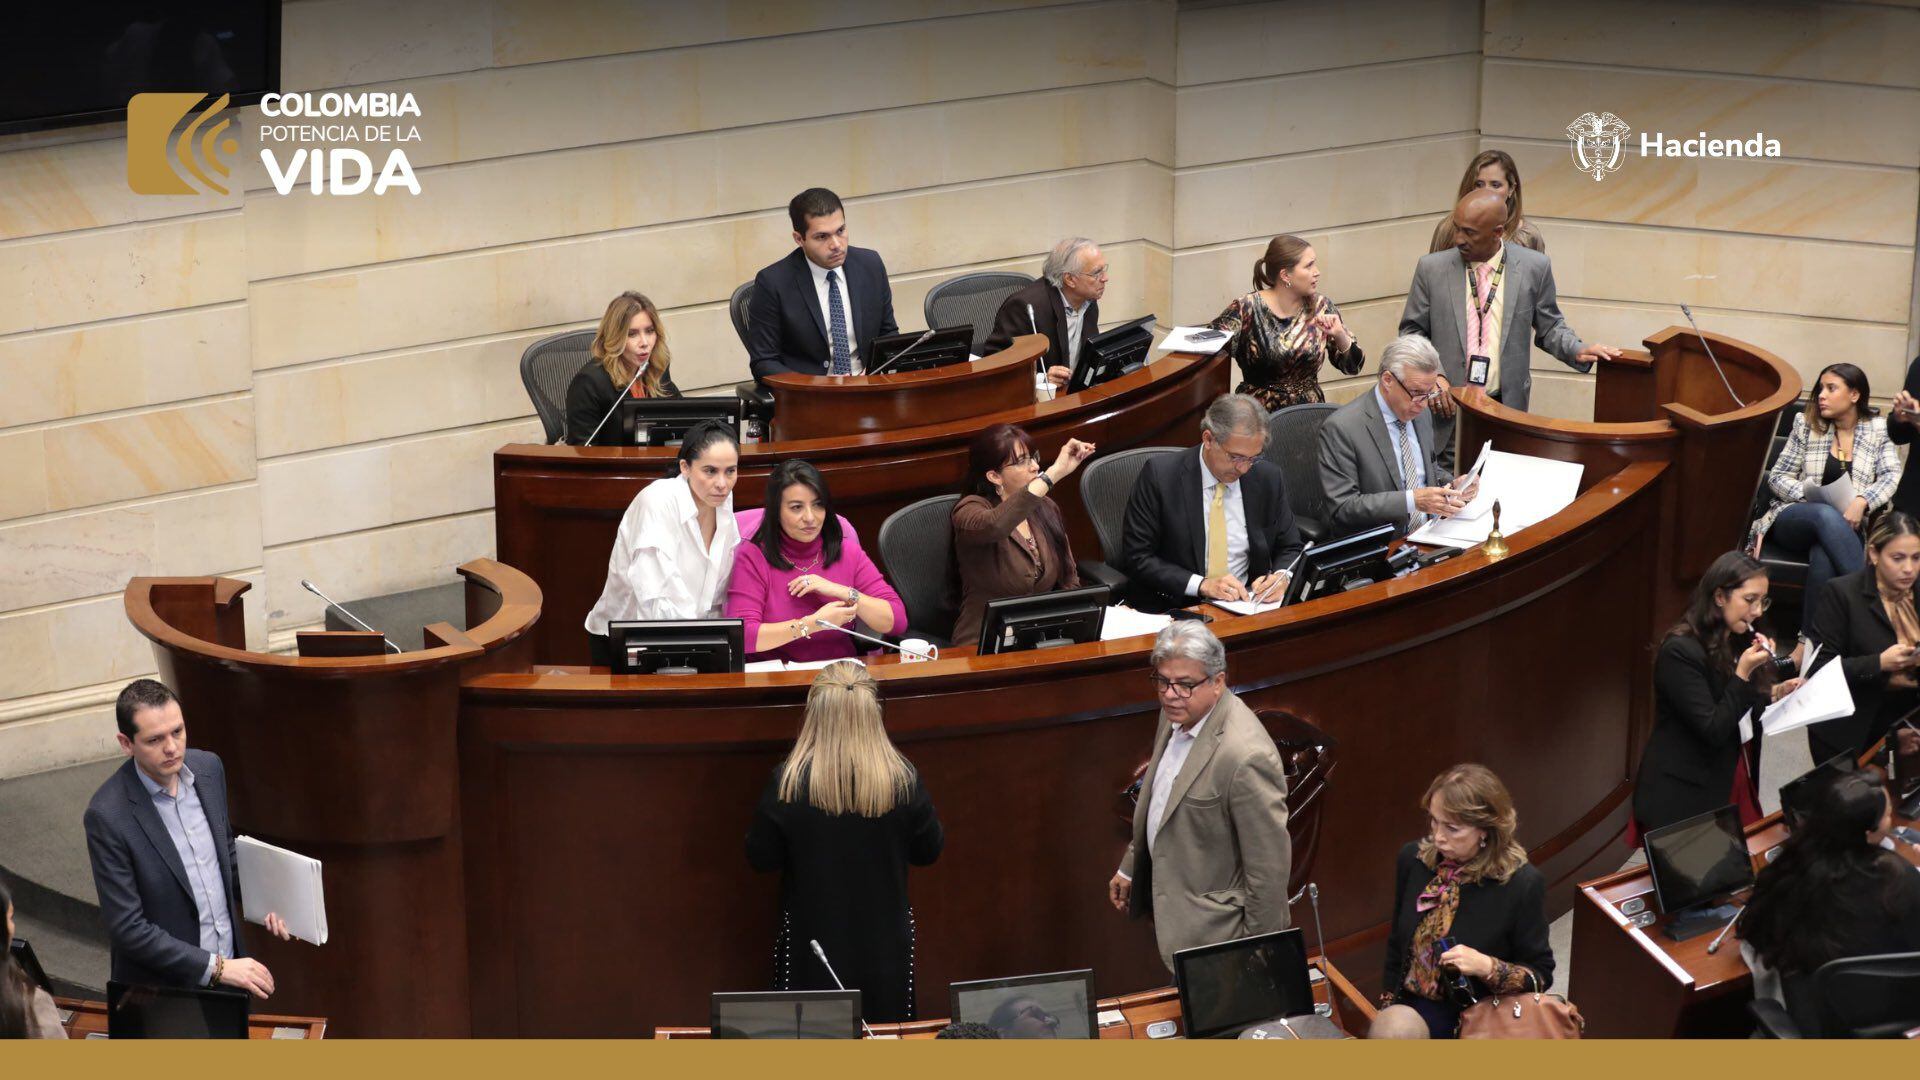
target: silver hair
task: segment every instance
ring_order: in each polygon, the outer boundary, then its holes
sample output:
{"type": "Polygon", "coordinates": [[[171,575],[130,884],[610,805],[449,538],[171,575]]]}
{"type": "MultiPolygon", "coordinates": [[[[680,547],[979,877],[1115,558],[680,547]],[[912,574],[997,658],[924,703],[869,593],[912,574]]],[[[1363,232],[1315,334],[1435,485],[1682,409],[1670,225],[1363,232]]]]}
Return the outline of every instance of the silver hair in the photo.
{"type": "Polygon", "coordinates": [[[1186,659],[1200,663],[1209,678],[1222,673],[1226,667],[1226,658],[1223,644],[1205,625],[1196,620],[1175,620],[1157,634],[1149,662],[1156,668],[1169,660],[1186,659]]]}
{"type": "Polygon", "coordinates": [[[1056,243],[1043,264],[1042,276],[1056,287],[1062,287],[1065,273],[1081,273],[1077,260],[1081,252],[1095,246],[1095,241],[1084,237],[1070,237],[1056,243]]]}
{"type": "Polygon", "coordinates": [[[1202,430],[1212,434],[1217,442],[1231,435],[1252,435],[1266,438],[1269,413],[1258,399],[1250,395],[1230,392],[1217,398],[1208,406],[1201,423],[1202,430]]]}
{"type": "Polygon", "coordinates": [[[1417,334],[1405,334],[1388,343],[1383,350],[1381,358],[1381,370],[1391,372],[1397,377],[1402,377],[1411,372],[1437,374],[1442,371],[1441,361],[1435,347],[1428,338],[1417,334]]]}

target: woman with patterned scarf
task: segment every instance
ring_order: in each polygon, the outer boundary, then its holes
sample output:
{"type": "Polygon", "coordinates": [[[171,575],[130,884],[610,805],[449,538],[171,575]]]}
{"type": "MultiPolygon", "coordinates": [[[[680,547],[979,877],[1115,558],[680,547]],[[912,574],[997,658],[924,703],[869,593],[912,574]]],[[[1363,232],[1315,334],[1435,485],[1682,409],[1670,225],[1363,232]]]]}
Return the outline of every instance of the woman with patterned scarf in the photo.
{"type": "Polygon", "coordinates": [[[1460,764],[1445,771],[1431,783],[1421,804],[1429,820],[1426,838],[1406,844],[1398,856],[1393,911],[1388,941],[1382,1007],[1374,1032],[1419,1033],[1423,1025],[1428,1038],[1453,1038],[1461,1011],[1487,993],[1550,988],[1555,964],[1549,941],[1544,879],[1516,840],[1517,815],[1506,787],[1492,771],[1479,764],[1460,764]]]}

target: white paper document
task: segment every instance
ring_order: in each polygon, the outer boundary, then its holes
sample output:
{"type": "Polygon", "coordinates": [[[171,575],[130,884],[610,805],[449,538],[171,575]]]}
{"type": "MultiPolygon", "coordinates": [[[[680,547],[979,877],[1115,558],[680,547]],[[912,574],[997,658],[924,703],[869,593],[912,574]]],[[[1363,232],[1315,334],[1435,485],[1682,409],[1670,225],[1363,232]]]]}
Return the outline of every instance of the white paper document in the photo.
{"type": "Polygon", "coordinates": [[[328,936],[321,863],[317,860],[244,836],[236,838],[236,856],[246,922],[264,925],[266,914],[275,913],[283,920],[292,936],[315,945],[326,945],[328,936]]]}
{"type": "MultiPolygon", "coordinates": [[[[1460,519],[1474,520],[1490,512],[1494,500],[1489,488],[1483,484],[1473,499],[1455,516],[1460,519]]],[[[1462,491],[1468,490],[1475,480],[1481,477],[1492,451],[1491,440],[1487,440],[1483,444],[1480,454],[1473,467],[1465,474],[1456,477],[1452,486],[1462,491]]]]}
{"type": "Polygon", "coordinates": [[[1241,600],[1239,601],[1209,601],[1216,606],[1240,615],[1255,615],[1278,609],[1282,606],[1283,602],[1279,601],[1264,603],[1252,600],[1241,600]]]}
{"type": "MultiPolygon", "coordinates": [[[[1501,527],[1504,535],[1510,538],[1528,526],[1550,517],[1574,502],[1583,470],[1581,464],[1491,450],[1481,474],[1479,500],[1499,500],[1502,506],[1501,527]]],[[[1433,519],[1409,536],[1409,542],[1467,549],[1483,543],[1491,532],[1493,519],[1490,513],[1474,518],[1433,519]]]]}
{"type": "Polygon", "coordinates": [[[865,666],[863,661],[853,656],[834,659],[813,661],[796,661],[776,659],[759,661],[749,661],[743,665],[743,673],[774,673],[786,671],[818,670],[838,662],[851,662],[865,666]]]}
{"type": "Polygon", "coordinates": [[[1761,729],[1769,738],[1815,723],[1851,715],[1856,709],[1842,669],[1841,657],[1836,656],[1791,694],[1768,707],[1761,716],[1761,729]]]}
{"type": "Polygon", "coordinates": [[[1810,503],[1826,503],[1843,512],[1856,496],[1853,484],[1849,474],[1844,473],[1831,484],[1823,485],[1808,483],[1803,486],[1803,501],[1810,503]]]}
{"type": "Polygon", "coordinates": [[[1205,326],[1177,327],[1172,329],[1158,345],[1158,351],[1173,352],[1187,352],[1208,355],[1218,352],[1232,336],[1205,326]],[[1196,334],[1201,340],[1195,340],[1196,334]]]}
{"type": "Polygon", "coordinates": [[[1104,617],[1101,634],[1102,640],[1113,640],[1129,637],[1156,634],[1172,622],[1172,616],[1164,614],[1147,614],[1125,607],[1109,606],[1104,617]]]}

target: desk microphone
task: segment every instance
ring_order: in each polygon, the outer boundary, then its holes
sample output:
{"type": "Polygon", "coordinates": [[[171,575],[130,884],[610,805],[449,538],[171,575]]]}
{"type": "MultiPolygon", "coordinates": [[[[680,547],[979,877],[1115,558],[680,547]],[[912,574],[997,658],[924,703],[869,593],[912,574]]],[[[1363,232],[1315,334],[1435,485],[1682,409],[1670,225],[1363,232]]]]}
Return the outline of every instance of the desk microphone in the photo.
{"type": "MultiPolygon", "coordinates": [[[[817,940],[810,939],[809,943],[813,952],[826,969],[833,980],[837,988],[844,992],[846,988],[835,972],[822,947],[817,940]]],[[[875,1038],[874,1033],[862,1015],[861,1024],[868,1038],[875,1038]]]]}
{"type": "Polygon", "coordinates": [[[1745,909],[1743,905],[1723,929],[1707,947],[1707,953],[1711,955],[1717,953],[1723,940],[1738,922],[1745,909]]]}
{"type": "Polygon", "coordinates": [[[630,381],[617,397],[613,405],[596,426],[583,445],[591,446],[604,425],[618,410],[622,402],[626,400],[634,385],[645,371],[648,365],[640,365],[630,381]]]}
{"type": "Polygon", "coordinates": [[[853,637],[892,649],[904,655],[930,661],[936,659],[935,656],[908,649],[883,639],[860,633],[832,623],[824,619],[816,618],[815,623],[820,627],[837,631],[853,637]]]}
{"type": "MultiPolygon", "coordinates": [[[[303,578],[300,583],[303,588],[321,598],[326,604],[339,611],[343,616],[362,629],[369,632],[381,633],[351,613],[340,604],[331,600],[309,580],[303,578]]],[[[404,652],[396,644],[381,634],[384,645],[396,653],[404,652]]]]}
{"type": "Polygon", "coordinates": [[[1316,943],[1319,949],[1319,954],[1324,960],[1326,956],[1318,902],[1318,888],[1316,882],[1309,882],[1287,900],[1289,905],[1295,903],[1304,895],[1308,897],[1314,918],[1316,935],[1316,943]]]}
{"type": "Polygon", "coordinates": [[[891,357],[886,361],[866,373],[868,375],[876,375],[881,373],[889,366],[897,362],[932,337],[936,332],[933,328],[929,328],[905,348],[891,357]]]}
{"type": "Polygon", "coordinates": [[[1729,395],[1739,408],[1745,408],[1746,404],[1733,390],[1719,362],[1714,356],[1710,345],[1696,323],[1688,305],[1680,303],[1679,307],[1700,341],[1729,395]]]}
{"type": "MultiPolygon", "coordinates": [[[[1037,321],[1033,304],[1025,304],[1029,317],[1031,332],[1038,335],[1037,321]]],[[[1047,367],[1046,361],[1047,355],[1043,353],[1036,357],[1036,366],[1038,373],[1044,375],[1047,367]]]]}

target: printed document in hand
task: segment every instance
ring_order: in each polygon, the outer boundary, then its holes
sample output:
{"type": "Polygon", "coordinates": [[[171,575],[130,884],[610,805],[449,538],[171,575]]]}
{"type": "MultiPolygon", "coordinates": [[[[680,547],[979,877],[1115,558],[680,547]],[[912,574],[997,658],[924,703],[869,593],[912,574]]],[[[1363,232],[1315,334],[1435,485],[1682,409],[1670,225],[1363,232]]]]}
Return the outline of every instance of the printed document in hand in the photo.
{"type": "Polygon", "coordinates": [[[1171,615],[1143,613],[1128,607],[1110,606],[1106,610],[1100,637],[1104,641],[1136,636],[1156,634],[1172,622],[1171,615]]]}
{"type": "MultiPolygon", "coordinates": [[[[1504,535],[1510,538],[1525,528],[1554,515],[1574,501],[1583,469],[1581,464],[1491,450],[1480,478],[1481,499],[1499,499],[1502,505],[1501,526],[1504,535]]],[[[1409,542],[1467,549],[1483,543],[1491,532],[1493,519],[1490,513],[1477,518],[1433,519],[1409,536],[1409,542]]]]}
{"type": "Polygon", "coordinates": [[[1841,657],[1836,656],[1791,694],[1766,708],[1761,717],[1761,728],[1768,737],[1775,736],[1815,723],[1851,715],[1856,709],[1842,669],[1841,657]]]}
{"type": "MultiPolygon", "coordinates": [[[[1493,500],[1490,487],[1483,483],[1473,499],[1455,516],[1460,519],[1471,520],[1476,519],[1490,512],[1493,500]]],[[[1465,474],[1455,478],[1453,486],[1462,491],[1472,486],[1473,482],[1483,475],[1485,467],[1492,452],[1490,439],[1483,443],[1481,452],[1473,467],[1465,474]]]]}
{"type": "MultiPolygon", "coordinates": [[[[1739,724],[1740,742],[1744,745],[1753,739],[1755,733],[1753,712],[1751,709],[1742,715],[1739,724]]],[[[1806,655],[1803,665],[1804,668],[1812,668],[1823,647],[1815,643],[1806,655]]]]}
{"type": "Polygon", "coordinates": [[[1803,486],[1803,501],[1810,503],[1826,503],[1843,512],[1856,496],[1850,475],[1843,473],[1837,480],[1830,484],[1823,485],[1808,483],[1803,486]]]}
{"type": "Polygon", "coordinates": [[[1189,352],[1204,355],[1212,355],[1224,347],[1231,335],[1213,330],[1205,326],[1175,327],[1164,338],[1156,349],[1167,352],[1189,352]],[[1192,336],[1198,334],[1210,335],[1204,340],[1194,341],[1192,336]]]}
{"type": "Polygon", "coordinates": [[[315,945],[325,945],[328,937],[322,876],[322,864],[317,860],[244,836],[236,839],[237,865],[246,921],[263,925],[268,912],[278,914],[294,937],[315,945]]]}

